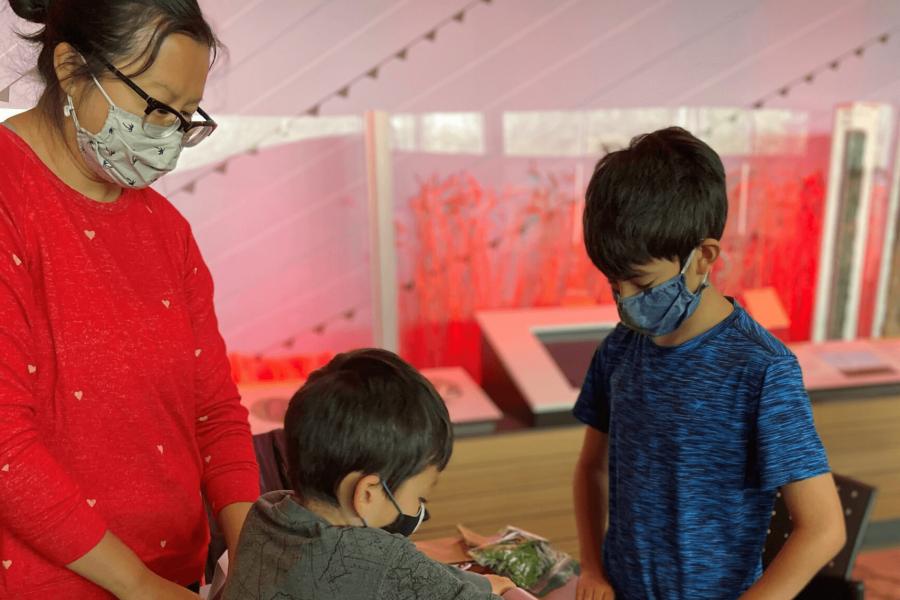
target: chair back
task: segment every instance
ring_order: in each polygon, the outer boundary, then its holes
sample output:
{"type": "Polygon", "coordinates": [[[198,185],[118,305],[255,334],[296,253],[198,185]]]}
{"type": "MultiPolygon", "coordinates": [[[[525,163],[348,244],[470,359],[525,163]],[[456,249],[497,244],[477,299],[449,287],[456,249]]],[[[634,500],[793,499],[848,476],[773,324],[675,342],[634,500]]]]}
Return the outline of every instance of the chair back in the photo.
{"type": "MultiPolygon", "coordinates": [[[[850,579],[855,563],[856,558],[866,533],[872,508],[875,501],[876,489],[866,484],[848,477],[835,474],[834,477],[845,517],[847,541],[843,549],[820,571],[819,575],[846,580],[850,579]]],[[[793,528],[789,513],[782,494],[778,491],[763,555],[763,567],[768,567],[788,538],[793,528]]]]}

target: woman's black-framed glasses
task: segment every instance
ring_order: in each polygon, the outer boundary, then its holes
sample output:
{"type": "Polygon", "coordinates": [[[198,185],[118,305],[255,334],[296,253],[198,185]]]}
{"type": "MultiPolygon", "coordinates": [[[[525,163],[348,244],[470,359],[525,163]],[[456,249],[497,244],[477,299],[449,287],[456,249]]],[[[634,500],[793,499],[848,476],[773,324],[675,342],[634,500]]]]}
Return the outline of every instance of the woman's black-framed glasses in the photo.
{"type": "Polygon", "coordinates": [[[142,122],[142,127],[145,134],[155,139],[163,139],[179,131],[183,132],[183,146],[188,147],[195,146],[212,134],[219,125],[204,111],[198,107],[197,111],[204,121],[189,121],[177,110],[149,95],[132,80],[107,61],[103,60],[107,69],[128,86],[147,103],[142,122]]]}

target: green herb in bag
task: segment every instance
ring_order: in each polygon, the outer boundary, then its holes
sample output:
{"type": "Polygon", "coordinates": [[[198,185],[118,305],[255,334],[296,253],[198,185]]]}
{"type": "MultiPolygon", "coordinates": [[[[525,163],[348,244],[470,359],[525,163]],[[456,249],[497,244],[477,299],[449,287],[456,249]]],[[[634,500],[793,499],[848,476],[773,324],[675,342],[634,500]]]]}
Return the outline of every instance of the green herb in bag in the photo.
{"type": "Polygon", "coordinates": [[[538,596],[542,596],[566,584],[571,577],[579,572],[579,566],[571,557],[552,548],[547,540],[515,528],[508,527],[497,540],[470,550],[469,553],[478,564],[489,569],[495,573],[509,578],[519,587],[525,589],[538,596]]]}

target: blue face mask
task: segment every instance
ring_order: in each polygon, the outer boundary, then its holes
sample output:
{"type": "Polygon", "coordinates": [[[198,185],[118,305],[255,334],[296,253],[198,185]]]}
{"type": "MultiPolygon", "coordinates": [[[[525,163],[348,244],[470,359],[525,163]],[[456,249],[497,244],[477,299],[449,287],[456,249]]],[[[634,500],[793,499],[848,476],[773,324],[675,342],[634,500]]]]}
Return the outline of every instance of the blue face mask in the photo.
{"type": "Polygon", "coordinates": [[[686,319],[694,313],[700,303],[702,292],[709,286],[707,273],[695,293],[687,289],[685,274],[696,251],[692,251],[680,273],[663,283],[633,296],[622,298],[618,293],[614,292],[621,321],[631,329],[652,337],[667,335],[678,329],[686,319]]]}

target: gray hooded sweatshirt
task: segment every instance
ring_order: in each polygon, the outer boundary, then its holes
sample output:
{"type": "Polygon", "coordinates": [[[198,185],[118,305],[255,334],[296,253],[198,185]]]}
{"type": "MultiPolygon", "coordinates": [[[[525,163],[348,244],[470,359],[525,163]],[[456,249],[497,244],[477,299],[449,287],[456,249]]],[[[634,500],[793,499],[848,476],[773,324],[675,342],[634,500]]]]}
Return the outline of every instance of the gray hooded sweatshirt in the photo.
{"type": "Polygon", "coordinates": [[[275,491],[262,496],[253,506],[242,529],[234,563],[230,568],[229,578],[222,600],[501,600],[493,595],[488,580],[480,575],[464,572],[434,561],[424,555],[406,538],[374,528],[333,526],[298,503],[289,491],[275,491]]]}

